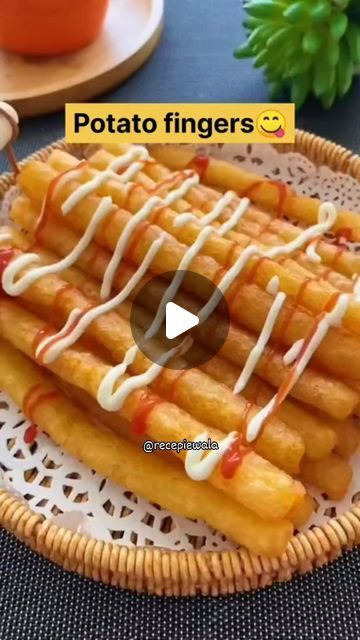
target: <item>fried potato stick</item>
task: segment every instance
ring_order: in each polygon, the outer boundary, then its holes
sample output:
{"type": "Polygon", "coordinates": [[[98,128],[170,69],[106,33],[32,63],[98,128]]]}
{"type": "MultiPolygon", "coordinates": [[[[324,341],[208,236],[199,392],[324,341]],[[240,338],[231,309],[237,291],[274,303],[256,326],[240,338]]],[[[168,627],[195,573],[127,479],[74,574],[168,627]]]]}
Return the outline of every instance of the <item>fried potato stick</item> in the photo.
{"type": "MultiPolygon", "coordinates": [[[[144,453],[135,446],[107,429],[95,424],[64,395],[60,394],[54,403],[39,403],[34,416],[39,427],[69,453],[105,477],[152,502],[191,519],[197,518],[205,520],[210,526],[221,531],[239,545],[244,545],[252,551],[267,556],[278,556],[282,554],[292,534],[292,524],[285,520],[261,519],[254,513],[205,483],[197,483],[189,479],[177,464],[172,465],[153,455],[144,453]]],[[[20,407],[27,393],[38,383],[49,392],[57,389],[33,363],[4,341],[1,341],[0,378],[2,387],[20,407]]]]}
{"type": "MultiPolygon", "coordinates": [[[[304,490],[302,485],[250,449],[242,463],[236,470],[232,478],[225,478],[220,470],[221,462],[215,469],[209,478],[209,482],[236,500],[252,509],[262,517],[284,517],[298,502],[303,500],[304,490]]],[[[161,399],[156,403],[156,396],[147,391],[147,397],[154,400],[153,408],[146,416],[146,432],[150,438],[159,441],[173,441],[192,440],[205,430],[204,426],[175,405],[161,399]]],[[[110,367],[88,350],[69,348],[47,367],[51,371],[66,382],[81,388],[95,398],[100,384],[110,367]]],[[[32,359],[34,341],[44,326],[44,322],[9,300],[0,300],[0,335],[32,359]]],[[[145,390],[138,389],[130,394],[119,411],[119,415],[130,422],[135,419],[145,390]]],[[[206,430],[210,438],[215,441],[221,440],[223,434],[219,431],[208,427],[206,430]]],[[[184,452],[180,452],[179,457],[184,460],[184,452]]],[[[125,374],[119,381],[127,379],[125,374]]]]}
{"type": "Polygon", "coordinates": [[[316,461],[304,458],[301,467],[300,477],[305,482],[317,486],[333,500],[341,500],[345,495],[352,479],[353,472],[349,463],[335,454],[331,454],[328,458],[316,461]]]}
{"type": "MultiPolygon", "coordinates": [[[[176,404],[198,419],[215,428],[219,427],[226,432],[237,430],[245,432],[247,422],[257,411],[256,405],[248,412],[248,402],[239,395],[233,395],[228,388],[212,379],[197,368],[184,372],[171,370],[165,367],[160,377],[153,383],[152,388],[163,397],[172,399],[176,396],[176,404]]],[[[86,310],[90,301],[74,286],[69,288],[65,286],[66,282],[54,274],[43,277],[27,289],[21,297],[31,304],[31,308],[37,313],[42,312],[48,321],[53,319],[59,327],[63,325],[73,309],[86,310]]],[[[265,427],[254,445],[255,451],[289,473],[296,474],[305,451],[302,435],[276,418],[272,418],[265,427]]],[[[130,324],[114,311],[101,316],[91,324],[85,334],[106,349],[116,364],[122,362],[127,351],[134,343],[130,324]]],[[[139,351],[135,360],[129,368],[134,375],[144,373],[153,363],[139,351]]],[[[91,298],[98,301],[99,288],[94,285],[91,298]]],[[[153,342],[153,352],[162,355],[161,346],[153,342]]],[[[89,280],[84,287],[89,294],[90,288],[89,280]]],[[[15,255],[23,255],[21,251],[17,251],[15,255]]]]}
{"type": "MultiPolygon", "coordinates": [[[[235,228],[239,233],[249,236],[256,240],[260,238],[263,244],[273,246],[294,240],[300,234],[301,229],[287,221],[275,218],[270,215],[251,206],[237,224],[235,228]]],[[[317,247],[317,252],[320,256],[323,264],[323,269],[327,271],[327,280],[336,287],[336,275],[337,271],[351,277],[353,273],[360,273],[360,256],[352,252],[341,249],[323,240],[319,240],[317,247]],[[337,270],[332,271],[331,267],[337,270]]],[[[172,204],[173,209],[180,212],[188,210],[190,203],[192,212],[200,216],[210,211],[221,197],[222,193],[201,184],[197,187],[190,190],[183,201],[172,204]]],[[[144,173],[140,172],[134,179],[144,185],[148,189],[152,189],[152,183],[144,179],[148,176],[159,183],[156,193],[166,193],[171,185],[170,176],[177,176],[163,165],[155,161],[144,163],[144,173]],[[161,182],[165,184],[161,190],[161,182]]],[[[130,149],[132,145],[117,144],[119,145],[104,145],[105,149],[100,149],[91,156],[90,161],[91,166],[101,170],[105,169],[114,156],[121,155],[130,149]],[[110,152],[105,150],[109,148],[110,152]]],[[[310,269],[318,266],[309,261],[305,252],[299,251],[299,257],[306,265],[310,269]]],[[[228,219],[234,210],[234,205],[230,204],[224,211],[220,219],[222,222],[228,219]]],[[[243,245],[243,239],[232,230],[225,236],[243,245]]],[[[282,264],[286,268],[286,261],[282,264]]]]}
{"type": "MultiPolygon", "coordinates": [[[[239,167],[226,161],[210,157],[208,166],[203,175],[204,182],[221,190],[233,189],[240,194],[246,192],[257,183],[257,188],[252,190],[251,199],[256,203],[270,210],[277,210],[279,198],[278,190],[267,178],[261,178],[261,184],[259,184],[259,176],[245,171],[239,167]]],[[[321,202],[319,199],[296,195],[291,189],[287,188],[286,197],[283,204],[283,210],[286,215],[310,225],[316,224],[318,211],[321,202]]],[[[191,165],[195,157],[194,151],[187,148],[173,145],[150,145],[151,155],[159,162],[167,166],[173,171],[181,170],[191,165]]],[[[360,219],[356,212],[340,210],[334,230],[352,227],[355,241],[360,241],[360,219]]]]}
{"type": "MultiPolygon", "coordinates": [[[[331,300],[336,291],[331,285],[325,286],[323,282],[315,279],[308,280],[304,287],[304,278],[293,270],[285,269],[283,265],[274,260],[255,257],[248,259],[243,269],[242,278],[252,275],[252,282],[265,290],[270,279],[276,275],[279,279],[281,289],[291,298],[296,299],[300,296],[302,305],[309,309],[313,313],[320,313],[331,300]]],[[[229,269],[241,255],[249,240],[247,236],[241,236],[241,247],[239,242],[234,243],[225,237],[220,237],[213,233],[202,247],[201,253],[214,259],[219,264],[229,269]]],[[[174,225],[177,215],[170,207],[162,207],[156,214],[156,225],[168,232],[174,238],[188,246],[192,245],[198,236],[201,229],[198,223],[188,222],[185,226],[178,227],[174,225]]],[[[115,190],[113,184],[108,188],[104,184],[100,193],[110,195],[116,205],[134,213],[149,199],[149,193],[139,183],[139,188],[128,191],[125,185],[119,184],[115,190]]],[[[50,166],[61,172],[75,166],[79,163],[76,158],[67,153],[68,162],[64,162],[64,152],[54,150],[48,160],[50,166]]],[[[343,325],[356,333],[360,334],[360,305],[350,303],[349,307],[343,321],[343,325]]],[[[236,286],[231,286],[228,296],[231,300],[236,286]]],[[[261,242],[257,241],[253,243],[263,249],[267,248],[261,242]]],[[[360,338],[357,346],[360,350],[360,338]]],[[[287,264],[291,268],[291,262],[287,264]]]]}
{"type": "MultiPolygon", "coordinates": [[[[291,395],[328,413],[338,419],[344,419],[352,413],[359,400],[358,392],[341,382],[328,376],[320,371],[308,367],[291,391],[291,395]]],[[[232,323],[226,340],[222,349],[222,355],[238,365],[243,366],[251,349],[256,341],[256,337],[232,323]]],[[[79,239],[61,220],[49,220],[41,234],[42,242],[60,255],[67,255],[79,239]]],[[[274,386],[278,386],[287,374],[287,370],[282,361],[282,352],[277,348],[266,350],[256,370],[258,374],[274,386]]],[[[98,279],[102,279],[110,257],[107,251],[93,243],[83,254],[77,262],[82,269],[98,279]]],[[[32,232],[35,226],[38,214],[27,198],[21,197],[14,201],[12,209],[12,218],[20,226],[32,232]]],[[[115,276],[114,287],[120,290],[134,272],[134,268],[124,261],[115,276]]],[[[161,283],[153,280],[148,286],[152,294],[144,303],[152,305],[162,295],[161,283]]],[[[180,294],[178,300],[184,307],[197,313],[198,306],[188,294],[180,294]]],[[[330,331],[326,340],[335,348],[343,349],[346,339],[338,342],[330,331]]],[[[336,357],[337,353],[330,350],[323,353],[332,360],[334,365],[338,362],[337,376],[341,371],[341,359],[336,357]]],[[[250,323],[254,325],[254,332],[262,330],[258,318],[251,316],[244,307],[243,313],[247,315],[250,323]]],[[[306,330],[310,331],[312,324],[310,318],[301,312],[296,312],[297,318],[302,321],[302,327],[306,322],[306,330]]],[[[212,322],[216,331],[219,323],[218,314],[214,314],[212,322]]],[[[204,337],[204,344],[208,348],[212,333],[207,331],[208,335],[204,337]]],[[[292,332],[293,341],[300,338],[302,334],[292,332]]],[[[145,278],[138,287],[142,287],[151,278],[145,278]]],[[[242,292],[245,296],[245,286],[242,292]]],[[[154,312],[154,306],[149,308],[154,312]]],[[[348,344],[344,349],[348,351],[348,344]]],[[[134,290],[135,296],[138,289],[134,290]]]]}

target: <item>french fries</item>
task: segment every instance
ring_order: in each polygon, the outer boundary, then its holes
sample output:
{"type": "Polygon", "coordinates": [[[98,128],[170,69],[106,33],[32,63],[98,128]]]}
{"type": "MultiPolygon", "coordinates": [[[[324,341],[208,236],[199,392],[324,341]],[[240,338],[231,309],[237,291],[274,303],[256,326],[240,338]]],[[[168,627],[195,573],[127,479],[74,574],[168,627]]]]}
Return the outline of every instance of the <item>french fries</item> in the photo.
{"type": "MultiPolygon", "coordinates": [[[[359,401],[359,393],[335,378],[308,367],[291,392],[294,397],[323,411],[340,420],[350,416],[359,401]]],[[[231,324],[227,338],[222,349],[222,354],[235,364],[243,366],[256,341],[257,327],[260,331],[260,321],[248,314],[249,321],[254,323],[254,335],[236,325],[231,324]]],[[[49,247],[61,255],[67,255],[77,242],[78,237],[61,222],[50,220],[42,231],[42,241],[49,247]]],[[[266,349],[256,369],[257,374],[274,386],[278,386],[287,374],[287,370],[282,361],[283,353],[278,349],[266,349]]],[[[78,264],[85,271],[101,280],[110,258],[108,253],[103,249],[92,245],[82,255],[78,264]]],[[[32,232],[36,224],[37,214],[29,205],[28,201],[22,197],[15,200],[12,210],[12,219],[20,226],[32,232]]],[[[134,267],[124,262],[115,277],[114,287],[119,290],[124,286],[134,272],[134,267]]],[[[182,293],[178,297],[179,303],[190,311],[197,312],[197,305],[188,294],[182,293]]],[[[152,295],[143,303],[157,306],[155,301],[159,299],[159,283],[153,281],[148,286],[152,295]]],[[[325,352],[334,362],[341,361],[335,356],[339,351],[325,352]]],[[[219,322],[214,314],[214,333],[219,329],[219,322]]],[[[209,333],[202,338],[207,347],[209,340],[209,333]]],[[[134,295],[147,280],[145,278],[134,291],[134,295]]],[[[306,316],[308,331],[311,327],[310,317],[306,316]]],[[[88,290],[88,286],[85,281],[80,285],[88,290]]],[[[295,341],[300,336],[292,334],[295,341]]],[[[150,306],[151,311],[156,310],[154,306],[150,306]]],[[[68,278],[69,271],[63,275],[68,278]]],[[[242,314],[247,314],[245,307],[242,314]]],[[[88,296],[93,297],[92,291],[88,296]]],[[[344,345],[341,341],[339,348],[344,345]]]]}
{"type": "MultiPolygon", "coordinates": [[[[92,422],[61,392],[54,403],[43,403],[36,409],[36,419],[38,426],[67,451],[102,475],[120,484],[125,488],[153,502],[160,504],[164,507],[189,518],[199,518],[205,520],[210,526],[221,530],[238,544],[246,546],[254,552],[269,556],[279,556],[288,542],[292,533],[292,524],[285,520],[261,519],[248,509],[240,505],[205,483],[197,483],[189,479],[177,464],[172,465],[156,456],[144,453],[131,443],[92,422]]],[[[39,370],[35,365],[4,341],[1,341],[0,378],[3,389],[21,406],[26,395],[36,384],[40,384],[46,391],[53,391],[57,388],[39,370]]]]}
{"type": "MultiPolygon", "coordinates": [[[[141,148],[128,145],[105,146],[80,163],[76,157],[57,149],[44,162],[30,161],[21,170],[17,180],[21,193],[12,202],[11,217],[17,226],[8,237],[3,235],[0,250],[0,274],[3,293],[0,297],[0,387],[7,391],[35,423],[69,453],[127,489],[189,518],[200,518],[250,550],[270,557],[282,555],[295,527],[303,526],[313,512],[312,484],[335,501],[344,497],[352,477],[350,458],[359,446],[360,430],[352,416],[360,405],[360,307],[354,294],[359,291],[360,257],[317,237],[316,250],[322,262],[314,262],[305,242],[289,255],[271,258],[259,255],[271,247],[281,248],[298,237],[303,230],[274,212],[291,216],[311,225],[317,222],[319,202],[296,196],[288,187],[264,180],[211,158],[201,172],[188,149],[155,147],[153,159],[141,148]],[[141,300],[138,328],[148,327],[169,284],[168,277],[152,278],[181,268],[185,268],[224,288],[231,320],[225,341],[218,354],[210,356],[217,338],[223,333],[224,318],[221,306],[197,329],[192,348],[203,364],[195,368],[186,352],[170,351],[175,369],[153,364],[134,342],[131,303],[146,282],[148,295],[141,300]],[[196,442],[209,438],[218,448],[218,453],[176,448],[145,455],[144,441],[175,443],[196,442]],[[236,188],[254,203],[239,213],[239,200],[223,191],[236,188]],[[29,399],[37,388],[43,389],[45,400],[31,404],[29,399]],[[56,349],[48,359],[47,335],[56,349]],[[128,296],[120,302],[117,294],[126,288],[128,296]],[[177,222],[180,214],[187,214],[184,225],[177,222]],[[243,265],[235,275],[233,265],[243,265]],[[280,298],[283,306],[273,311],[280,298]],[[193,176],[200,171],[200,184],[193,176]]],[[[174,300],[193,314],[208,302],[208,293],[192,278],[184,279],[174,300]]],[[[334,227],[340,238],[345,219],[355,239],[360,233],[360,224],[351,212],[341,212],[334,227]]],[[[152,340],[152,353],[162,355],[165,341],[157,335],[152,340]]]]}
{"type": "MultiPolygon", "coordinates": [[[[356,379],[360,379],[360,337],[343,330],[332,328],[324,339],[315,356],[318,361],[331,372],[345,375],[345,370],[356,379]]],[[[268,314],[273,299],[270,295],[255,285],[246,285],[239,287],[239,282],[235,283],[228,291],[230,312],[234,320],[243,324],[252,330],[260,331],[268,314]]],[[[19,185],[36,203],[45,197],[48,187],[58,174],[50,166],[36,161],[25,166],[19,177],[19,185]]],[[[290,304],[287,304],[280,316],[275,328],[274,337],[290,346],[309,332],[312,325],[312,317],[296,308],[288,323],[290,304]]],[[[154,273],[165,273],[177,270],[186,251],[185,246],[169,235],[167,240],[163,245],[152,262],[151,269],[154,273]]],[[[112,252],[115,248],[117,240],[132,217],[126,209],[119,209],[112,215],[111,222],[96,232],[95,237],[102,246],[112,252]]],[[[67,217],[68,222],[79,232],[83,232],[87,227],[100,200],[94,194],[81,201],[67,217]]],[[[136,265],[140,264],[151,245],[161,234],[160,228],[154,225],[150,225],[144,228],[131,254],[131,259],[136,265]]],[[[219,271],[219,263],[206,254],[199,254],[191,261],[191,271],[214,281],[219,271]]],[[[121,193],[122,202],[135,211],[146,199],[145,193],[139,196],[139,189],[134,190],[127,199],[127,191],[124,187],[121,193]]],[[[61,205],[76,186],[75,182],[66,184],[56,195],[53,204],[53,210],[60,213],[61,205]]],[[[266,272],[265,285],[277,272],[277,262],[265,260],[266,272]]],[[[188,235],[188,242],[192,242],[198,235],[198,228],[193,224],[186,227],[188,235]]],[[[355,305],[353,314],[349,312],[352,321],[353,315],[356,326],[360,328],[360,309],[355,305]]],[[[193,293],[201,296],[203,293],[193,280],[190,285],[193,293]]],[[[322,303],[326,304],[331,296],[326,294],[326,300],[322,298],[322,303]]],[[[161,215],[165,212],[170,210],[163,208],[161,215]]],[[[225,239],[219,238],[219,242],[225,239]]]]}
{"type": "MultiPolygon", "coordinates": [[[[251,450],[232,478],[224,478],[217,466],[211,475],[210,480],[214,485],[263,517],[283,517],[303,498],[304,492],[302,485],[251,450]]],[[[84,350],[69,348],[47,367],[63,380],[86,391],[95,399],[101,381],[109,370],[109,366],[99,358],[84,350]]],[[[160,441],[173,441],[192,440],[204,431],[204,426],[173,404],[161,400],[149,414],[146,423],[146,431],[150,438],[160,441]]],[[[29,357],[33,357],[32,346],[36,337],[43,326],[43,322],[14,303],[0,300],[0,335],[29,357]]],[[[130,422],[134,420],[143,391],[139,390],[131,393],[120,410],[119,415],[130,422]]],[[[209,427],[205,430],[213,441],[221,441],[222,433],[209,427]]],[[[184,460],[184,452],[180,452],[179,457],[184,460]]]]}
{"type": "MultiPolygon", "coordinates": [[[[240,193],[247,192],[255,183],[259,183],[259,176],[246,172],[239,167],[222,160],[211,158],[203,178],[204,182],[221,190],[230,189],[240,193]]],[[[283,210],[290,218],[294,218],[311,225],[316,224],[320,201],[315,198],[311,198],[294,194],[288,189],[285,201],[283,205],[283,210]]],[[[194,158],[194,152],[184,147],[174,145],[170,147],[162,145],[151,145],[150,149],[153,157],[159,162],[166,165],[173,171],[181,170],[190,165],[194,158]]],[[[271,210],[277,209],[279,196],[277,189],[271,186],[270,180],[261,179],[261,184],[252,193],[251,198],[255,203],[271,210]]],[[[360,221],[357,213],[351,211],[341,210],[334,230],[350,227],[353,231],[355,241],[360,241],[360,221]]]]}

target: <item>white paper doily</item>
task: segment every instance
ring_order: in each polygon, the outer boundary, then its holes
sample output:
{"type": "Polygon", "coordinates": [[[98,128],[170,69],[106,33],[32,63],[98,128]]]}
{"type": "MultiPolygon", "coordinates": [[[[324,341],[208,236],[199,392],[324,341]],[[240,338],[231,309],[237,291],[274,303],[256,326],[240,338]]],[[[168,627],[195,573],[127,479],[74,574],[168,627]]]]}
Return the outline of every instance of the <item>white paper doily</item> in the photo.
{"type": "MultiPolygon", "coordinates": [[[[173,514],[136,496],[98,475],[63,451],[46,436],[39,433],[34,444],[30,446],[24,443],[24,432],[29,423],[7,395],[0,391],[0,485],[25,500],[34,511],[42,514],[57,524],[104,541],[133,546],[153,545],[174,550],[190,550],[195,547],[210,550],[230,549],[234,546],[221,534],[212,530],[202,522],[192,521],[173,514]]],[[[325,167],[318,168],[306,158],[297,153],[279,154],[271,145],[210,145],[196,145],[196,149],[201,153],[214,155],[237,163],[248,170],[273,179],[278,179],[292,186],[303,195],[317,196],[322,200],[329,200],[339,207],[345,207],[360,211],[360,184],[350,177],[333,172],[325,167]]],[[[343,513],[351,507],[354,498],[360,491],[360,453],[356,453],[352,461],[354,477],[346,498],[340,502],[329,501],[317,491],[311,491],[318,504],[318,508],[307,528],[313,524],[322,524],[330,517],[343,513]]]]}

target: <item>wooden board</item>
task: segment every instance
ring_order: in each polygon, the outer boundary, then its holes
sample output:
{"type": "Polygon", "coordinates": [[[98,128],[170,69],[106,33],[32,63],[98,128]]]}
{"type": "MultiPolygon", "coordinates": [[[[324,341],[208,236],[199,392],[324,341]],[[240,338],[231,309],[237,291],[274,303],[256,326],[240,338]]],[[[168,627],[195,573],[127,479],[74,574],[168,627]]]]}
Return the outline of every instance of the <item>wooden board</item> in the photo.
{"type": "Polygon", "coordinates": [[[103,33],[92,45],[74,54],[50,58],[34,58],[15,55],[0,51],[0,98],[12,104],[17,110],[20,116],[31,116],[61,110],[66,102],[79,102],[88,100],[120,84],[140,67],[152,53],[158,42],[161,34],[164,8],[164,0],[112,0],[103,33]]]}

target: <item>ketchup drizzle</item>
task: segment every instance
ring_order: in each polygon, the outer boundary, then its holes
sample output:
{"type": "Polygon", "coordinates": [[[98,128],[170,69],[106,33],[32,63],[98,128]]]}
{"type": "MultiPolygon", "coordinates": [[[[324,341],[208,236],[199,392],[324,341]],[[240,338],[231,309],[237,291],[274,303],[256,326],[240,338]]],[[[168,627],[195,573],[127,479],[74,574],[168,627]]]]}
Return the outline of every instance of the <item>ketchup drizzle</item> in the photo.
{"type": "Polygon", "coordinates": [[[158,397],[153,395],[149,396],[148,392],[144,392],[140,399],[139,404],[132,422],[132,428],[133,432],[137,435],[141,435],[146,432],[147,424],[147,420],[149,416],[152,411],[157,405],[161,404],[162,400],[158,397]]]}
{"type": "Polygon", "coordinates": [[[60,392],[56,390],[51,391],[47,391],[40,383],[30,388],[23,399],[23,412],[28,417],[32,424],[26,429],[24,436],[24,441],[28,444],[32,444],[35,440],[38,431],[37,426],[34,420],[34,414],[41,404],[45,402],[50,402],[60,397],[60,392]]]}
{"type": "Polygon", "coordinates": [[[191,160],[187,166],[188,169],[192,170],[198,174],[201,182],[204,181],[205,174],[208,169],[210,162],[210,157],[203,155],[197,155],[191,160]]]}
{"type": "Polygon", "coordinates": [[[243,445],[242,437],[240,433],[226,452],[222,459],[220,470],[222,474],[225,479],[231,479],[235,474],[237,470],[242,463],[246,455],[247,455],[252,451],[250,447],[243,445]]]}
{"type": "Polygon", "coordinates": [[[248,197],[251,201],[251,196],[260,188],[265,185],[273,185],[277,189],[278,193],[278,204],[276,208],[277,213],[279,218],[283,217],[284,213],[284,206],[288,193],[288,186],[281,181],[271,180],[261,180],[257,181],[251,185],[241,193],[241,197],[248,197]]]}

